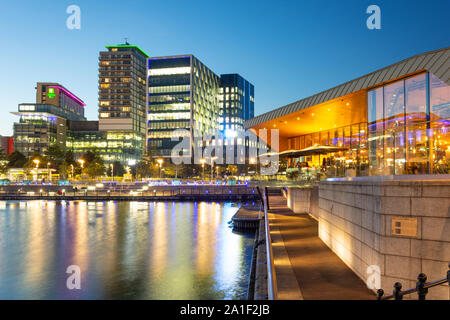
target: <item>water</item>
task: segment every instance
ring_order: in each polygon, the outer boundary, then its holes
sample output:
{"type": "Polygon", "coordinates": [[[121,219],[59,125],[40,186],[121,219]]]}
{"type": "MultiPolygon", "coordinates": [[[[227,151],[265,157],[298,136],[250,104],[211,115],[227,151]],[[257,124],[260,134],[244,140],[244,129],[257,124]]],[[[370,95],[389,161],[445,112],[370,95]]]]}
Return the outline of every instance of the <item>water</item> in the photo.
{"type": "Polygon", "coordinates": [[[129,202],[41,201],[0,201],[0,299],[246,299],[254,235],[234,234],[228,226],[228,222],[237,210],[237,206],[230,203],[129,202]],[[72,275],[65,272],[70,265],[78,265],[81,271],[81,290],[69,290],[66,285],[67,279],[72,275]]]}

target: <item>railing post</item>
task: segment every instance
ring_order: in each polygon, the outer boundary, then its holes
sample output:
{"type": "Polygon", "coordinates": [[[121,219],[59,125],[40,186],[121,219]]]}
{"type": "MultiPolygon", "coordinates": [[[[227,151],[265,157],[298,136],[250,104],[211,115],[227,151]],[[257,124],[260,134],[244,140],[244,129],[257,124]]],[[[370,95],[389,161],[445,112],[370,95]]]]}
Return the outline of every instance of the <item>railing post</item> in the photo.
{"type": "Polygon", "coordinates": [[[450,263],[448,264],[449,270],[447,272],[447,281],[450,287],[450,263]]]}
{"type": "Polygon", "coordinates": [[[428,288],[426,288],[424,287],[427,279],[427,277],[424,273],[420,273],[418,276],[418,280],[416,283],[416,287],[418,295],[418,299],[420,300],[424,300],[426,299],[426,295],[428,292],[428,288]]]}
{"type": "Polygon", "coordinates": [[[381,301],[384,294],[384,290],[382,289],[378,289],[377,292],[377,296],[376,296],[378,301],[381,301]]]}
{"type": "Polygon", "coordinates": [[[393,293],[395,300],[402,300],[403,298],[402,293],[401,295],[402,284],[400,282],[396,282],[395,284],[394,282],[394,288],[393,293]]]}

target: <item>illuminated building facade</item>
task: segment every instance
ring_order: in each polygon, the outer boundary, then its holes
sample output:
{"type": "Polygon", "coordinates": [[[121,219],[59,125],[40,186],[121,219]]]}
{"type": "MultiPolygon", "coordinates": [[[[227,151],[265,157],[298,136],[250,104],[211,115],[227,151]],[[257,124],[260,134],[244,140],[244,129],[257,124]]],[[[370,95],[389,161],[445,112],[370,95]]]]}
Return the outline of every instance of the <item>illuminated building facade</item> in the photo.
{"type": "Polygon", "coordinates": [[[107,131],[107,135],[115,138],[110,140],[114,142],[112,148],[107,160],[120,161],[126,159],[141,160],[144,146],[146,131],[146,89],[147,61],[148,55],[142,50],[139,47],[126,43],[122,45],[107,46],[108,51],[100,52],[99,63],[99,131],[107,131]]]}
{"type": "Polygon", "coordinates": [[[219,117],[220,129],[225,139],[225,147],[229,144],[238,145],[245,144],[246,148],[242,149],[234,148],[234,162],[243,164],[248,153],[248,144],[252,142],[245,135],[244,122],[254,117],[254,86],[248,81],[238,74],[222,74],[220,77],[220,110],[219,117]]]}
{"type": "Polygon", "coordinates": [[[50,145],[55,144],[65,147],[67,132],[67,120],[77,120],[82,121],[87,119],[84,116],[84,102],[64,87],[56,83],[38,83],[37,88],[37,103],[29,103],[19,104],[17,112],[11,112],[20,117],[19,122],[14,123],[14,150],[18,151],[27,156],[37,153],[45,153],[50,145]]]}
{"type": "MultiPolygon", "coordinates": [[[[192,144],[195,136],[200,137],[206,134],[214,134],[219,128],[218,118],[219,112],[219,88],[220,80],[218,76],[192,55],[157,57],[149,59],[148,69],[148,131],[147,135],[149,152],[153,155],[165,157],[170,157],[172,148],[180,141],[172,141],[171,136],[178,138],[189,136],[192,144]],[[173,131],[177,129],[185,129],[175,136],[173,131]]],[[[184,150],[183,157],[192,155],[192,145],[190,150],[184,150]]]]}
{"type": "Polygon", "coordinates": [[[69,130],[66,145],[67,148],[71,150],[76,158],[81,158],[86,152],[95,150],[98,151],[105,163],[110,163],[115,161],[119,161],[124,164],[130,163],[136,161],[135,154],[135,149],[142,146],[142,139],[141,135],[133,135],[133,133],[129,131],[99,131],[99,121],[69,121],[68,126],[69,130]]]}
{"type": "Polygon", "coordinates": [[[256,117],[246,122],[244,127],[255,129],[279,129],[279,152],[289,151],[287,172],[296,172],[300,175],[316,168],[328,177],[382,175],[425,174],[450,174],[450,83],[448,69],[445,63],[449,59],[450,49],[446,48],[415,56],[338,86],[256,117]],[[304,156],[297,156],[306,148],[315,146],[333,146],[339,149],[333,152],[304,156]]]}

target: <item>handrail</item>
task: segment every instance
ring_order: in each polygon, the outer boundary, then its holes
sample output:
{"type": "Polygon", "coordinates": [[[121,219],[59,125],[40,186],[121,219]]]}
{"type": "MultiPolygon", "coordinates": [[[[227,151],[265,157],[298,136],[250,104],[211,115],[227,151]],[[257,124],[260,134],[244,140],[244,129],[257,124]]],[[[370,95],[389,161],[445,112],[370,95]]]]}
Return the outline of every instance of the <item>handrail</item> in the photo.
{"type": "Polygon", "coordinates": [[[424,273],[420,273],[417,278],[416,287],[401,291],[403,285],[399,282],[394,283],[394,289],[392,295],[384,296],[384,289],[377,289],[377,300],[390,300],[388,299],[402,300],[403,296],[417,292],[419,300],[425,300],[428,289],[433,287],[447,283],[450,283],[450,262],[448,265],[449,269],[447,272],[446,278],[444,278],[426,283],[428,277],[424,273]]]}
{"type": "Polygon", "coordinates": [[[275,271],[274,264],[272,248],[270,233],[270,230],[268,214],[267,199],[268,195],[266,189],[263,189],[263,195],[262,199],[264,206],[265,231],[266,246],[267,264],[267,271],[268,299],[273,300],[277,299],[277,288],[275,271]]]}

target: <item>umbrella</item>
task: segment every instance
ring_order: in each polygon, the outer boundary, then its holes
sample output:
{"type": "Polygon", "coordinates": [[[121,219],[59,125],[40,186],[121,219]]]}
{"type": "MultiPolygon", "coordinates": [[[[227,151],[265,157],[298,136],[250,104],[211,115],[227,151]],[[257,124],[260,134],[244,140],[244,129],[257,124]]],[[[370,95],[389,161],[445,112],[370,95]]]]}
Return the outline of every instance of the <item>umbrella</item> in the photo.
{"type": "Polygon", "coordinates": [[[348,148],[347,148],[332,146],[321,145],[315,144],[315,145],[303,149],[298,151],[295,156],[319,155],[324,154],[348,150],[348,148]]]}

